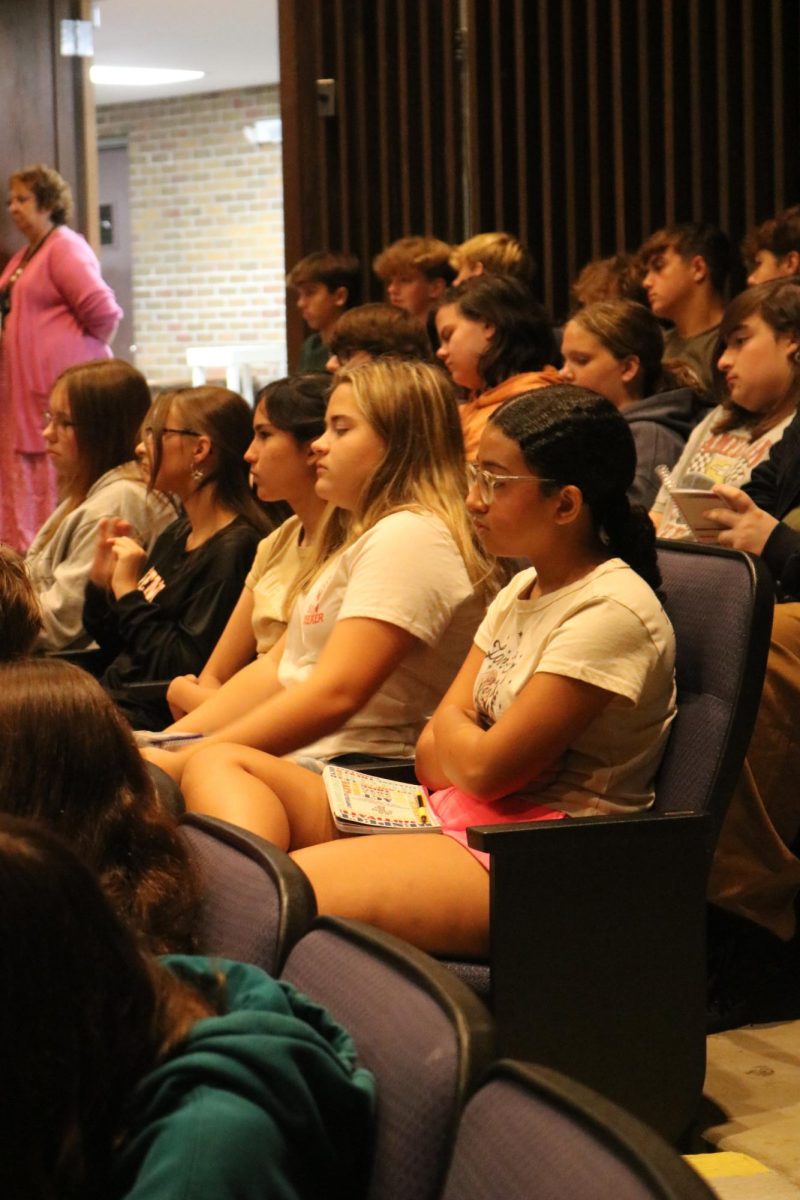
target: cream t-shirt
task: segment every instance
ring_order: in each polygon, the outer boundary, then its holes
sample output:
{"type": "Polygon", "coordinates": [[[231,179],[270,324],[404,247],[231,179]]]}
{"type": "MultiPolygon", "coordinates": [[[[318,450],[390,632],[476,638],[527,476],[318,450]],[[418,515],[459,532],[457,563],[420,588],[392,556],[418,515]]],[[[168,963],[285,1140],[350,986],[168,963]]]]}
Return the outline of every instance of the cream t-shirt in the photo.
{"type": "MultiPolygon", "coordinates": [[[[751,441],[749,428],[744,426],[718,433],[713,430],[728,410],[718,405],[693,430],[678,461],[670,471],[676,486],[710,488],[719,482],[740,488],[748,482],[755,467],[767,458],[773,445],[780,439],[795,414],[791,413],[755,441],[751,441]]],[[[658,537],[673,540],[693,540],[692,532],[663,486],[653,505],[653,511],[664,514],[658,530],[658,537]]]]}
{"type": "Polygon", "coordinates": [[[299,572],[304,551],[300,544],[302,525],[297,515],[290,517],[258,544],[253,565],[245,580],[245,586],[253,592],[253,611],[252,622],[258,655],[263,655],[276,643],[286,628],[287,618],[285,603],[288,590],[299,572]]]}
{"type": "Polygon", "coordinates": [[[405,510],[388,515],[328,563],[293,607],[278,673],[280,684],[288,689],[309,678],[337,621],[349,618],[371,618],[393,624],[413,634],[418,641],[377,692],[342,728],[297,752],[321,758],[355,751],[383,756],[402,756],[412,754],[418,735],[466,656],[483,610],[458,549],[443,521],[435,515],[405,510]]]}
{"type": "Polygon", "coordinates": [[[520,599],[536,578],[533,567],[516,575],[494,600],[476,634],[475,643],[486,655],[474,684],[474,704],[489,725],[498,720],[535,673],[547,673],[582,680],[615,693],[614,698],[576,740],[541,786],[534,785],[521,790],[534,793],[539,802],[574,815],[602,812],[622,812],[648,807],[654,799],[653,782],[675,711],[674,659],[675,643],[671,625],[653,589],[622,560],[614,557],[575,583],[536,599],[520,599]]]}

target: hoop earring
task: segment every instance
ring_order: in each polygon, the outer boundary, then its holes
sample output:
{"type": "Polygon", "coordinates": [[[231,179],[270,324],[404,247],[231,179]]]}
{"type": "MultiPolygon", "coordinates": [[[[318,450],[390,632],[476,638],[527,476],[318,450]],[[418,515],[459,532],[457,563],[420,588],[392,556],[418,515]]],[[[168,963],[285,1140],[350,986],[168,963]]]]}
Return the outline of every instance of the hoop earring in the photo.
{"type": "Polygon", "coordinates": [[[800,347],[792,354],[792,359],[795,365],[800,365],[800,347]]]}

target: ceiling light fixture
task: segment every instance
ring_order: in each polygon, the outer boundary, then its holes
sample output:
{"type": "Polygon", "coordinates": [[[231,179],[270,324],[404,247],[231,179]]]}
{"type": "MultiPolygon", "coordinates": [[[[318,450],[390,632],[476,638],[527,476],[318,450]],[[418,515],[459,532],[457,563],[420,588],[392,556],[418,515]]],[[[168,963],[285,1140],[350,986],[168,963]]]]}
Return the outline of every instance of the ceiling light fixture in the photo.
{"type": "Polygon", "coordinates": [[[90,69],[90,77],[94,84],[117,86],[149,86],[190,81],[203,78],[206,72],[200,71],[154,68],[126,67],[93,65],[90,69]]]}

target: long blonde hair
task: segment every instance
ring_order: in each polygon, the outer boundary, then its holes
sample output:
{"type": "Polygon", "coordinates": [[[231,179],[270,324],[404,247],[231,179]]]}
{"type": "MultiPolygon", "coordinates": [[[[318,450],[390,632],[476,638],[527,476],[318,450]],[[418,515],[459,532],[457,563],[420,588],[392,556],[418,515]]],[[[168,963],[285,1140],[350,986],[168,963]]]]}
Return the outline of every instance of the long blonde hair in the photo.
{"type": "Polygon", "coordinates": [[[388,514],[405,509],[435,514],[443,521],[455,541],[473,584],[482,585],[489,579],[491,568],[477,541],[464,504],[467,490],[463,436],[451,382],[438,367],[419,361],[385,358],[371,361],[337,373],[336,386],[349,385],[357,408],[386,445],[385,453],[365,487],[354,510],[333,508],[320,524],[305,568],[295,581],[286,606],[290,608],[331,557],[345,549],[388,514]]]}

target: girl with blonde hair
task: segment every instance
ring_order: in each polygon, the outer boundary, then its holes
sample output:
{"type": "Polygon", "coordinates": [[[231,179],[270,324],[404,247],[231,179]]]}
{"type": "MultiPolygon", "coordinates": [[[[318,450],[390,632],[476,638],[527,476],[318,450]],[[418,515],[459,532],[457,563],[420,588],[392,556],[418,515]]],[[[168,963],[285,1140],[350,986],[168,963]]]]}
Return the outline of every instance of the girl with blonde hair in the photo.
{"type": "MultiPolygon", "coordinates": [[[[313,444],[317,455],[317,493],[333,506],[318,530],[305,567],[294,585],[288,630],[270,652],[241,670],[212,697],[170,728],[208,734],[206,741],[234,743],[234,756],[242,746],[281,755],[300,751],[316,760],[356,752],[388,757],[411,753],[419,731],[454,675],[482,612],[488,570],[462,503],[467,489],[458,411],[449,383],[437,368],[417,361],[373,361],[339,373],[326,410],[326,432],[313,444]]],[[[155,756],[177,779],[193,750],[155,756]]],[[[232,796],[225,815],[238,820],[237,801],[232,796]]]]}

